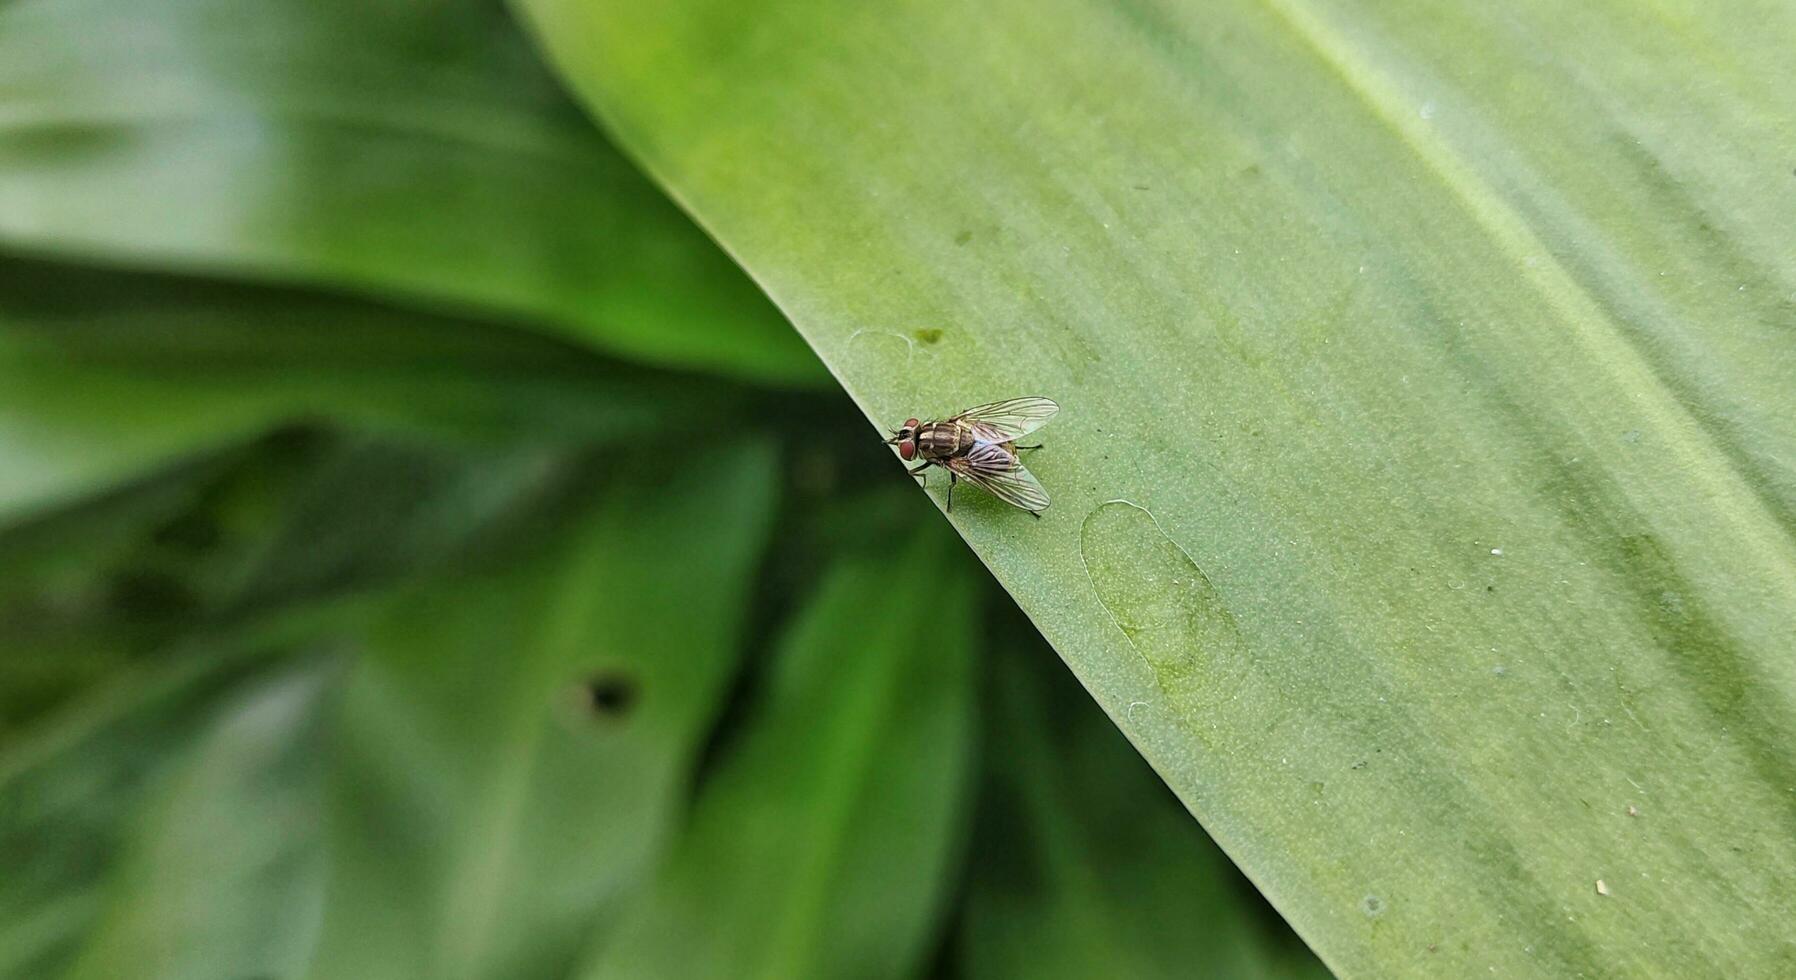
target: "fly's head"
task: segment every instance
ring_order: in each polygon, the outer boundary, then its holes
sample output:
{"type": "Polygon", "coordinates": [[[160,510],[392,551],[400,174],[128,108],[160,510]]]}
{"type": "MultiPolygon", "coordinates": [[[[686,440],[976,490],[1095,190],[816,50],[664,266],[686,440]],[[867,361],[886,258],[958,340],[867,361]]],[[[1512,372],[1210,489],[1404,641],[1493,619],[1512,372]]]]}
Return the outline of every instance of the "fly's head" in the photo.
{"type": "Polygon", "coordinates": [[[902,460],[909,461],[915,458],[917,450],[916,437],[920,423],[918,419],[910,418],[885,442],[890,445],[896,445],[902,460]]]}

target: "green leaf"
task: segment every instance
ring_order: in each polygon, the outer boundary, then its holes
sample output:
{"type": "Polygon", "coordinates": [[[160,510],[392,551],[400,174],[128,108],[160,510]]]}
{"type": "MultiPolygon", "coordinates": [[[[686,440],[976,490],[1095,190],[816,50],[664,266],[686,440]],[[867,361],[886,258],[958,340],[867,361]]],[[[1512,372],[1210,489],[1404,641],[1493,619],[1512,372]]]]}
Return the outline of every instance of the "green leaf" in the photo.
{"type": "Polygon", "coordinates": [[[963,971],[971,979],[1125,977],[1134,978],[1323,976],[1327,974],[1292,935],[1277,935],[1255,913],[1251,888],[1038,640],[1001,644],[991,674],[984,790],[960,940],[963,971]]]}
{"type": "Polygon", "coordinates": [[[22,524],[0,530],[0,630],[8,655],[0,659],[0,737],[134,663],[170,656],[181,638],[221,624],[240,623],[502,559],[541,544],[574,505],[568,497],[589,495],[594,466],[590,448],[546,445],[482,452],[313,433],[285,433],[22,524]]]}
{"type": "Polygon", "coordinates": [[[971,665],[974,597],[971,581],[939,532],[924,527],[895,556],[841,558],[785,636],[752,719],[702,787],[689,825],[668,865],[603,945],[587,976],[639,980],[662,978],[906,977],[918,974],[947,891],[950,862],[956,855],[971,754],[971,665]]]}
{"type": "Polygon", "coordinates": [[[771,523],[775,459],[767,446],[755,445],[639,458],[606,487],[590,517],[570,527],[548,557],[512,571],[418,591],[384,619],[349,685],[332,754],[329,881],[324,928],[311,974],[322,977],[416,976],[517,978],[564,975],[591,930],[611,918],[652,862],[676,819],[688,774],[736,666],[755,566],[771,523]]]}
{"type": "Polygon", "coordinates": [[[72,980],[126,976],[196,980],[294,976],[305,965],[322,911],[323,881],[320,767],[322,701],[335,665],[329,661],[306,664],[236,693],[192,750],[183,755],[152,803],[125,821],[132,835],[105,891],[105,908],[65,976],[72,980]]]}
{"type": "Polygon", "coordinates": [[[236,443],[285,423],[329,421],[451,444],[480,446],[615,438],[651,430],[709,425],[743,390],[693,377],[624,366],[562,343],[491,325],[411,312],[325,295],[152,276],[118,276],[37,263],[0,263],[0,525],[75,499],[187,457],[236,443]]]}
{"type": "Polygon", "coordinates": [[[160,968],[186,975],[243,976],[254,964],[284,958],[300,944],[284,945],[316,910],[305,907],[304,860],[287,861],[309,848],[305,824],[257,825],[254,817],[292,817],[306,806],[294,780],[306,772],[304,744],[286,740],[304,731],[313,689],[328,659],[269,675],[269,667],[304,652],[331,653],[322,638],[345,626],[344,610],[319,608],[233,633],[197,636],[155,663],[115,671],[108,683],[0,745],[0,898],[0,978],[61,976],[86,956],[96,970],[133,950],[147,958],[126,972],[139,976],[160,968]],[[205,823],[218,856],[234,859],[199,865],[186,820],[205,823]],[[216,973],[200,974],[200,959],[213,955],[216,973]],[[258,811],[233,813],[239,803],[258,811]]]}
{"type": "MultiPolygon", "coordinates": [[[[390,603],[382,594],[354,605],[328,602],[396,573],[451,575],[477,561],[516,563],[515,553],[469,542],[500,530],[526,553],[567,529],[530,489],[534,467],[515,455],[462,466],[392,447],[350,445],[300,475],[298,492],[285,493],[247,563],[229,525],[249,476],[275,480],[266,453],[224,482],[170,515],[160,493],[133,493],[81,512],[99,531],[102,555],[121,526],[146,518],[165,524],[150,535],[162,547],[191,534],[219,553],[200,563],[246,566],[237,591],[179,613],[189,638],[132,661],[125,626],[144,632],[168,600],[115,613],[119,629],[76,631],[58,648],[8,628],[8,681],[31,660],[72,651],[108,659],[87,694],[17,731],[9,708],[0,742],[0,855],[9,871],[0,884],[0,976],[294,976],[310,961],[323,904],[318,778],[324,774],[317,713],[321,683],[342,673],[336,661],[317,660],[268,678],[263,662],[364,632],[369,610],[390,603]],[[214,621],[270,622],[275,625],[208,639],[214,621]],[[516,512],[544,525],[519,528],[516,512]]],[[[623,679],[634,656],[651,657],[632,688],[655,707],[620,723],[612,747],[591,774],[592,754],[545,751],[537,760],[544,769],[549,794],[580,815],[660,816],[656,834],[671,821],[666,800],[710,722],[721,682],[735,662],[731,643],[703,639],[705,602],[685,602],[681,587],[708,589],[709,603],[741,604],[745,563],[755,558],[770,499],[765,453],[700,451],[682,479],[632,478],[608,494],[610,532],[594,543],[645,554],[670,518],[707,534],[719,562],[707,577],[662,559],[606,585],[611,643],[633,641],[615,622],[640,608],[644,632],[681,615],[685,626],[639,648],[561,686],[545,705],[578,731],[596,723],[571,699],[571,689],[596,678],[623,679]],[[628,514],[654,517],[639,531],[617,530],[628,514]],[[664,490],[680,502],[658,508],[641,503],[664,490]],[[644,800],[616,792],[621,785],[653,791],[644,800]]],[[[388,614],[376,650],[388,651],[418,619],[464,597],[471,616],[544,604],[521,594],[554,575],[539,567],[487,574],[460,585],[420,584],[400,611],[388,614]]],[[[480,646],[465,686],[437,679],[434,672],[460,667],[452,656],[420,663],[416,697],[472,688],[477,698],[531,662],[480,646]]],[[[82,540],[71,527],[35,543],[18,530],[0,538],[0,557],[26,559],[23,570],[48,590],[53,612],[66,601],[29,545],[82,540]]],[[[517,902],[527,931],[562,927],[564,960],[583,939],[583,930],[538,915],[543,903],[517,902]]],[[[404,743],[386,720],[344,732],[350,748],[404,743]]],[[[641,868],[653,848],[625,835],[612,875],[641,868]]],[[[592,903],[563,889],[549,901],[562,915],[590,913],[592,903]]],[[[379,817],[391,802],[379,797],[349,803],[379,817]]],[[[374,707],[403,707],[409,695],[403,689],[374,707]]],[[[503,617],[490,623],[513,631],[535,625],[503,617]]],[[[593,657],[565,636],[560,651],[593,657]]],[[[459,764],[452,755],[438,772],[446,780],[459,764]]],[[[76,608],[72,621],[106,617],[76,608]]]]}
{"type": "Polygon", "coordinates": [[[184,549],[176,560],[168,560],[161,537],[202,506],[208,484],[219,484],[220,459],[211,465],[179,467],[126,493],[106,495],[41,519],[0,529],[0,605],[0,636],[5,638],[6,656],[0,659],[0,744],[53,706],[108,677],[127,662],[136,648],[165,644],[166,614],[187,614],[185,583],[196,565],[209,564],[184,549]],[[152,597],[157,609],[145,616],[138,599],[152,597]]]}
{"type": "Polygon", "coordinates": [[[1345,974],[1778,975],[1795,971],[1796,869],[1796,468],[1796,258],[1790,148],[1796,7],[1758,2],[1734,5],[1344,3],[1339,0],[1231,0],[1202,4],[1007,1],[974,5],[521,0],[557,64],[620,139],[763,284],[879,426],[1010,395],[1044,393],[1065,406],[1030,463],[1055,500],[1041,522],[963,492],[952,520],[1078,675],[1232,857],[1332,968],[1345,974]]]}
{"type": "Polygon", "coordinates": [[[824,377],[813,356],[748,279],[593,129],[540,66],[501,7],[479,0],[419,4],[398,0],[280,0],[248,7],[223,0],[34,0],[0,8],[0,241],[15,251],[282,282],[339,285],[435,307],[452,303],[521,319],[614,354],[773,382],[812,384],[824,377]]]}
{"type": "Polygon", "coordinates": [[[227,616],[251,609],[302,603],[361,590],[394,589],[423,578],[448,576],[476,566],[514,558],[517,551],[542,547],[562,530],[557,522],[578,506],[561,498],[590,493],[592,471],[585,448],[524,445],[514,449],[471,453],[401,444],[381,439],[349,439],[325,452],[304,474],[260,539],[231,568],[234,573],[213,603],[227,616]]]}

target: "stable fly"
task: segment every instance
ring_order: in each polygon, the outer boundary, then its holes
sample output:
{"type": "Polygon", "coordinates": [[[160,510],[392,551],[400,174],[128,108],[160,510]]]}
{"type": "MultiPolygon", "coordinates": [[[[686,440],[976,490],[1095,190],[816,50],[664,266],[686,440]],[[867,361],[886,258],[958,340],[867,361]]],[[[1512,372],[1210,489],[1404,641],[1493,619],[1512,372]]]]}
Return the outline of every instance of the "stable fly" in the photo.
{"type": "Polygon", "coordinates": [[[951,514],[953,487],[962,478],[1036,517],[1049,505],[1049,498],[1039,482],[1021,463],[1020,452],[1040,448],[1040,445],[1016,446],[1016,441],[1046,424],[1058,412],[1058,405],[1046,397],[1026,396],[974,407],[942,421],[909,419],[885,443],[896,446],[902,459],[919,463],[908,471],[926,485],[926,470],[933,465],[946,469],[950,477],[946,508],[951,514]]]}

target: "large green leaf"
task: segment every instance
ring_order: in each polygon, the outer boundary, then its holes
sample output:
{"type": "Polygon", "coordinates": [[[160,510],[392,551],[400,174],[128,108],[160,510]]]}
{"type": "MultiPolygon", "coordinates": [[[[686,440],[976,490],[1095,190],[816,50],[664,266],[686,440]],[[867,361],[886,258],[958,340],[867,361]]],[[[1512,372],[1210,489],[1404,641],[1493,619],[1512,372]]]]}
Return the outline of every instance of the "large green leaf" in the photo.
{"type": "Polygon", "coordinates": [[[175,756],[179,761],[151,802],[121,820],[131,836],[104,891],[104,908],[65,977],[75,980],[119,977],[224,980],[248,976],[293,977],[306,962],[322,911],[320,716],[326,682],[338,675],[334,662],[309,662],[232,696],[192,750],[175,756]]]}
{"type": "Polygon", "coordinates": [[[624,980],[821,977],[901,978],[918,974],[948,889],[948,868],[957,848],[970,761],[974,589],[945,535],[930,527],[889,557],[862,555],[840,559],[786,635],[752,721],[701,789],[690,824],[666,867],[602,945],[586,976],[624,980]],[[912,632],[919,608],[927,608],[926,628],[912,632]]]}
{"type": "Polygon", "coordinates": [[[35,253],[365,289],[435,304],[450,302],[511,314],[614,353],[781,382],[810,382],[822,376],[815,359],[747,279],[593,129],[547,76],[501,8],[487,0],[281,0],[245,5],[222,0],[21,0],[0,6],[0,242],[35,253]]]}
{"type": "MultiPolygon", "coordinates": [[[[27,580],[5,590],[28,598],[36,585],[47,629],[25,619],[31,608],[0,607],[0,681],[0,853],[9,872],[0,882],[0,976],[296,976],[309,963],[322,910],[320,687],[344,674],[340,660],[318,658],[268,677],[260,665],[303,649],[342,651],[389,598],[335,601],[398,575],[436,574],[381,630],[388,641],[441,602],[475,594],[470,613],[519,607],[519,596],[554,573],[518,562],[566,529],[537,491],[543,468],[519,452],[463,462],[385,444],[330,447],[279,488],[279,463],[262,452],[197,494],[176,479],[0,535],[0,564],[27,580]],[[14,679],[64,671],[72,654],[97,662],[62,684],[88,677],[84,696],[61,698],[47,714],[14,679]],[[108,594],[113,577],[156,582],[140,598],[108,594]],[[173,625],[188,638],[133,657],[133,649],[173,625]],[[71,578],[43,553],[61,544],[85,575],[71,578]],[[476,565],[505,568],[460,586],[440,584],[476,565]],[[151,525],[137,549],[113,543],[143,520],[151,525]],[[184,538],[205,554],[159,556],[184,538]],[[271,519],[245,521],[240,511],[266,509],[271,519]],[[20,719],[14,701],[39,710],[20,719]],[[172,512],[163,497],[189,501],[172,512]]],[[[652,791],[641,797],[614,792],[590,814],[665,814],[667,768],[676,773],[707,724],[732,648],[696,642],[678,658],[646,643],[656,662],[634,679],[637,690],[669,688],[651,713],[671,734],[624,723],[618,782],[652,791]]],[[[633,480],[610,495],[613,512],[655,518],[640,496],[702,485],[704,496],[680,512],[682,527],[723,520],[715,574],[742,577],[760,536],[745,512],[768,509],[766,457],[707,453],[684,481],[633,480]]],[[[467,647],[481,659],[469,682],[491,682],[536,661],[467,647]]],[[[673,602],[676,568],[644,566],[645,581],[673,602]]],[[[647,606],[628,584],[610,589],[615,604],[647,606]]],[[[667,641],[693,640],[709,617],[696,616],[667,641]]],[[[580,708],[557,696],[545,705],[584,725],[580,708]]],[[[384,746],[399,739],[364,724],[350,730],[384,746]]],[[[351,802],[376,815],[393,812],[389,798],[351,802]]],[[[741,588],[715,587],[712,601],[741,603],[741,588]]],[[[550,926],[528,905],[522,910],[533,930],[550,926]]],[[[647,852],[628,854],[619,871],[641,866],[647,852]]],[[[641,534],[658,536],[664,527],[650,519],[641,534]]],[[[682,614],[704,613],[705,603],[686,603],[682,614]]],[[[447,655],[424,666],[454,670],[447,655]]],[[[580,908],[578,895],[548,899],[580,908]]],[[[563,940],[565,958],[583,936],[563,940]]],[[[681,584],[716,586],[699,575],[681,584]]],[[[531,626],[501,618],[500,629],[531,626]]],[[[592,495],[589,470],[580,493],[592,495]]],[[[403,692],[379,704],[399,706],[403,692]]]]}
{"type": "Polygon", "coordinates": [[[613,438],[657,429],[708,424],[742,389],[692,377],[623,365],[551,339],[493,325],[397,310],[384,305],[318,294],[145,275],[117,276],[39,263],[0,263],[0,523],[5,523],[286,423],[328,421],[477,447],[613,438]]]}
{"type": "Polygon", "coordinates": [[[606,487],[591,515],[573,524],[546,557],[514,570],[423,590],[403,601],[380,625],[346,692],[331,764],[330,868],[324,927],[310,975],[321,977],[543,977],[565,975],[591,931],[617,915],[620,902],[651,865],[674,822],[691,768],[737,662],[755,567],[772,517],[774,470],[770,446],[751,445],[636,460],[674,469],[670,476],[633,468],[606,487]]]}
{"type": "Polygon", "coordinates": [[[1013,394],[1045,393],[1065,406],[1032,464],[1056,502],[1041,522],[963,492],[952,520],[1098,699],[1233,858],[1333,968],[1343,973],[1776,975],[1796,970],[1796,659],[1796,385],[1796,205],[1789,147],[1796,132],[1796,7],[1780,3],[1354,4],[1341,0],[880,4],[521,0],[557,64],[620,138],[764,285],[878,425],[1013,394]]]}
{"type": "Polygon", "coordinates": [[[265,665],[306,651],[331,652],[322,637],[347,623],[342,610],[320,608],[234,633],[195,638],[155,665],[115,671],[108,683],[0,746],[0,750],[0,976],[29,979],[65,975],[78,963],[103,976],[130,962],[129,974],[233,977],[294,962],[318,916],[314,879],[307,870],[316,841],[307,817],[312,749],[306,745],[319,685],[332,668],[327,657],[270,676],[265,665]]]}

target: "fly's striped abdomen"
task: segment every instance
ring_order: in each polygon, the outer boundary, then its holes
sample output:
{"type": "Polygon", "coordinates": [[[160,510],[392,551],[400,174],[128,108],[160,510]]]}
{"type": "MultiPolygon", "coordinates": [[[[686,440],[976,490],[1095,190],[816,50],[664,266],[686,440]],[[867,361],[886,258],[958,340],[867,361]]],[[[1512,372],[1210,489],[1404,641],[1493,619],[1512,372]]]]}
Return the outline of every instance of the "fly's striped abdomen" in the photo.
{"type": "Polygon", "coordinates": [[[972,448],[974,440],[971,432],[961,425],[951,422],[931,422],[920,427],[917,436],[918,456],[926,460],[938,460],[952,458],[963,454],[972,448]]]}

